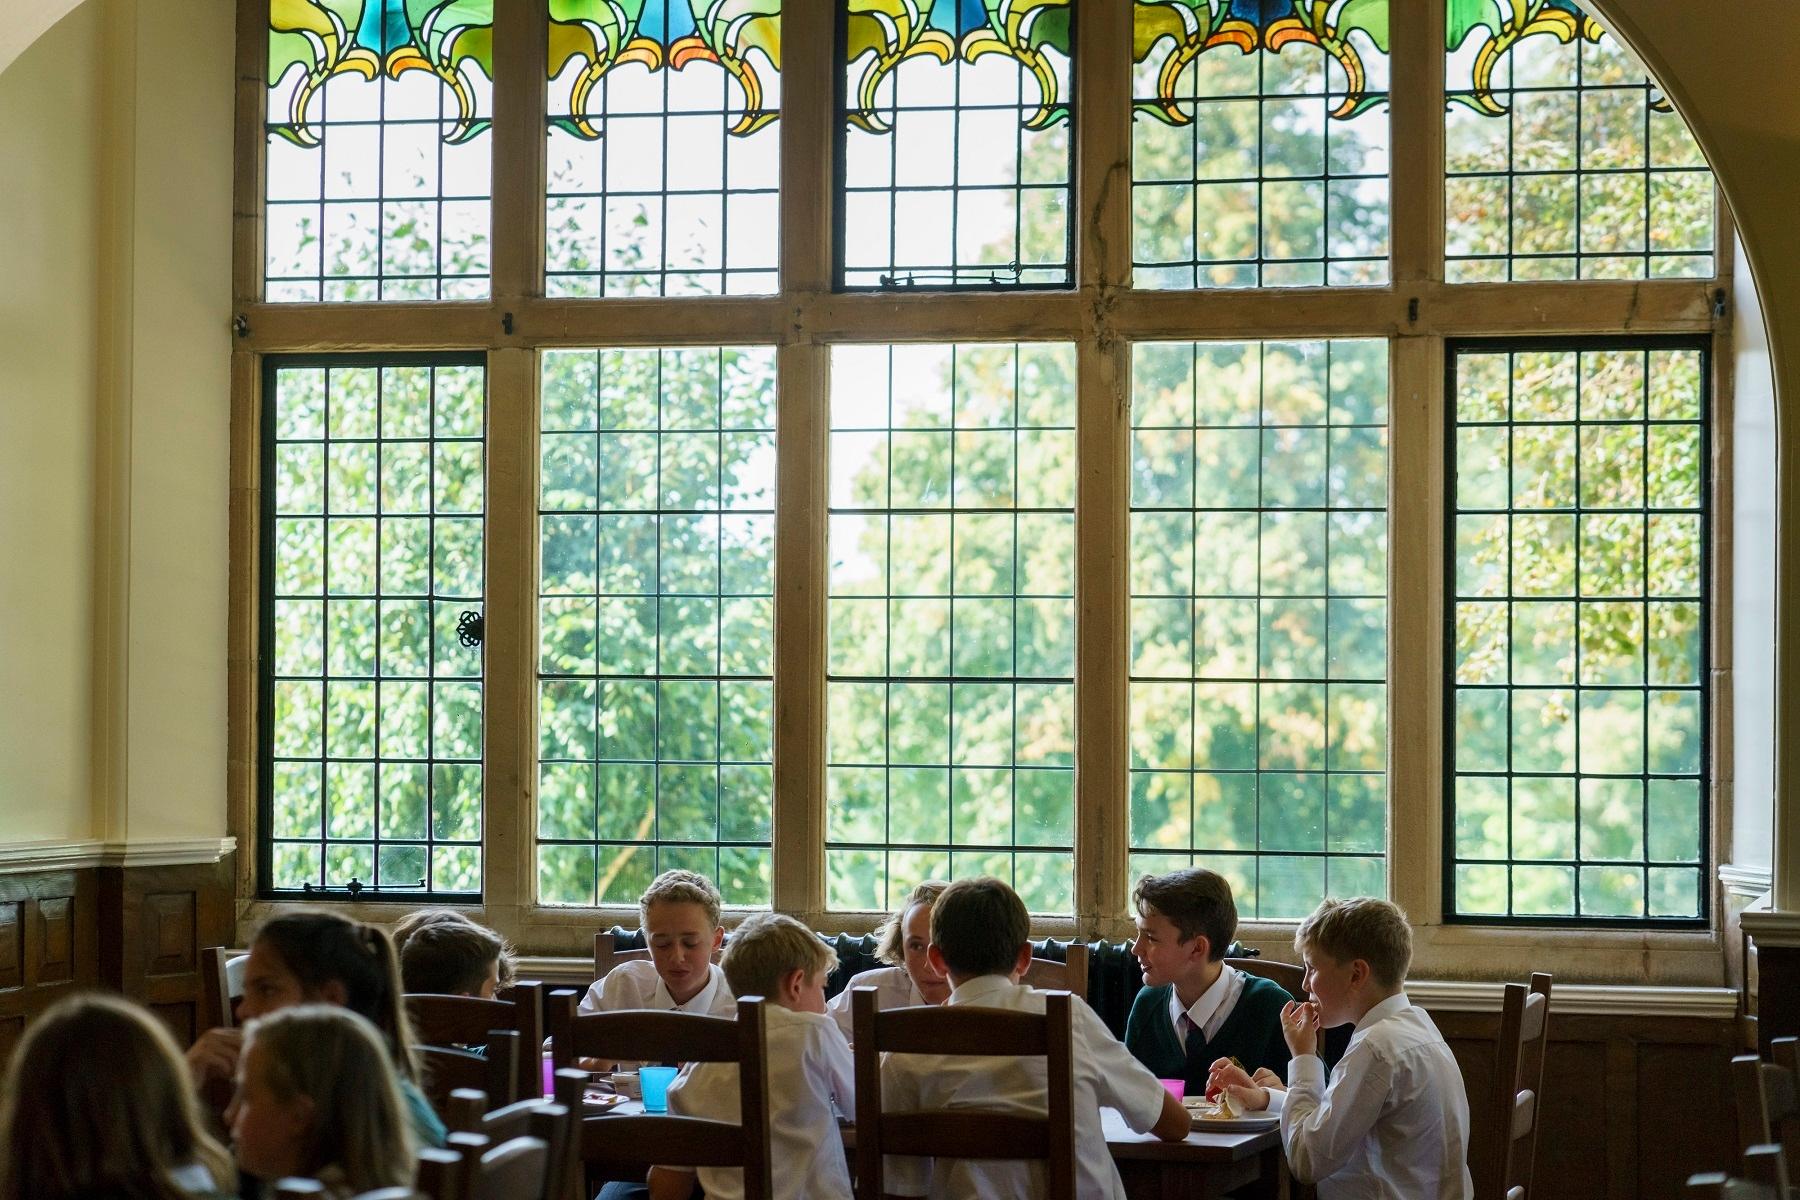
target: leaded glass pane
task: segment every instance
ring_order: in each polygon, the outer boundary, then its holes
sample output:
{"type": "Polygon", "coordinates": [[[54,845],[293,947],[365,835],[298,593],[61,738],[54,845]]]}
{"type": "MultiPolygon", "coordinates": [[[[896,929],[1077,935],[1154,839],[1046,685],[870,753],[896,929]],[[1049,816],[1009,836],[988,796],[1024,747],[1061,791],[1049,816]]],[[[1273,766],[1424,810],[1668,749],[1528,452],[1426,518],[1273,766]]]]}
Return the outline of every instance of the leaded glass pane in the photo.
{"type": "Polygon", "coordinates": [[[1454,348],[1449,576],[1452,689],[1446,730],[1453,856],[1447,911],[1462,917],[1702,919],[1707,909],[1698,866],[1705,860],[1706,670],[1706,355],[1699,346],[1622,341],[1613,345],[1454,348]]]}
{"type": "Polygon", "coordinates": [[[1244,3],[1238,0],[1135,0],[1132,203],[1134,284],[1147,289],[1380,284],[1388,280],[1389,206],[1388,0],[1324,0],[1318,3],[1244,3]]]}
{"type": "Polygon", "coordinates": [[[656,873],[678,866],[714,878],[728,904],[765,907],[770,902],[775,408],[775,351],[765,347],[548,351],[543,357],[540,452],[538,895],[545,905],[631,904],[656,873]]]}
{"type": "Polygon", "coordinates": [[[265,295],[269,301],[357,301],[485,298],[489,294],[492,88],[492,0],[293,0],[270,5],[265,180],[265,295]]]}
{"type": "Polygon", "coordinates": [[[1069,344],[840,346],[833,348],[828,549],[827,904],[833,910],[886,910],[922,879],[991,874],[1010,881],[1034,912],[1073,912],[1075,352],[1069,344]]]}
{"type": "Polygon", "coordinates": [[[263,530],[271,572],[264,578],[265,790],[270,852],[264,886],[274,892],[373,885],[383,892],[480,893],[482,885],[483,665],[479,627],[484,595],[485,373],[479,362],[357,359],[322,365],[273,365],[268,377],[263,530]]]}
{"type": "Polygon", "coordinates": [[[1130,876],[1205,865],[1230,879],[1241,915],[1280,919],[1303,917],[1325,895],[1386,893],[1387,359],[1385,342],[1345,340],[1289,343],[1140,343],[1133,348],[1130,572],[1130,876]]]}
{"type": "Polygon", "coordinates": [[[1451,282],[1603,278],[1710,277],[1715,273],[1715,190],[1705,158],[1682,118],[1634,55],[1590,16],[1566,0],[1447,0],[1446,277],[1451,282]]]}
{"type": "Polygon", "coordinates": [[[1067,286],[1072,282],[1072,64],[1075,5],[1069,0],[1031,0],[1003,5],[941,0],[924,6],[907,0],[844,0],[844,78],[839,149],[842,189],[839,195],[838,279],[847,288],[1067,286]]]}
{"type": "Polygon", "coordinates": [[[774,292],[777,284],[781,0],[743,0],[729,4],[682,3],[677,0],[548,0],[550,74],[546,286],[549,296],[718,295],[774,292]]]}

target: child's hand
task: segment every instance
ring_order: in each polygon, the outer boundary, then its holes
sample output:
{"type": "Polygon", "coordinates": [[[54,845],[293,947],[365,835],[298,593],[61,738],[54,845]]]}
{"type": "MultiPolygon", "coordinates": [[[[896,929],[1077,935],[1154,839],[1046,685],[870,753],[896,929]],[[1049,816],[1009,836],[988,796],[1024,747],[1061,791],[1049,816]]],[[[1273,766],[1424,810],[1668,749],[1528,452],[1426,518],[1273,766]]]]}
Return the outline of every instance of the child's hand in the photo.
{"type": "Polygon", "coordinates": [[[1262,1086],[1247,1086],[1231,1085],[1226,1089],[1233,1107],[1240,1112],[1256,1112],[1266,1110],[1269,1104],[1269,1091],[1262,1086]]]}
{"type": "Polygon", "coordinates": [[[1291,1001],[1284,1006],[1281,1016],[1283,1034],[1291,1053],[1296,1056],[1317,1054],[1319,1035],[1319,1016],[1316,1004],[1309,1002],[1303,1003],[1291,1001]]]}
{"type": "Polygon", "coordinates": [[[1254,1085],[1252,1078],[1232,1058],[1219,1058],[1211,1065],[1204,1094],[1208,1100],[1215,1100],[1221,1092],[1228,1087],[1248,1088],[1254,1085]]]}
{"type": "Polygon", "coordinates": [[[1285,1083],[1275,1072],[1264,1067],[1258,1069],[1251,1077],[1252,1083],[1266,1090],[1281,1091],[1286,1091],[1285,1083]]]}

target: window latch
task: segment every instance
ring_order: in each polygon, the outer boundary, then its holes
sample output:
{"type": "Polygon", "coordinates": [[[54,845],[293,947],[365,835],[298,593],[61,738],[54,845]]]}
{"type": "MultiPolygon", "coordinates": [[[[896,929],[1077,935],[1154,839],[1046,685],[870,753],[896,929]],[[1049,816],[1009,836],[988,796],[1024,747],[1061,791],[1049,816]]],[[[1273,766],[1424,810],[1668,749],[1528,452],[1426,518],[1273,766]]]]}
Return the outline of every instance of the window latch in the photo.
{"type": "Polygon", "coordinates": [[[475,648],[482,644],[485,631],[485,623],[482,614],[473,610],[468,610],[461,613],[457,625],[457,634],[460,644],[467,648],[475,648]]]}

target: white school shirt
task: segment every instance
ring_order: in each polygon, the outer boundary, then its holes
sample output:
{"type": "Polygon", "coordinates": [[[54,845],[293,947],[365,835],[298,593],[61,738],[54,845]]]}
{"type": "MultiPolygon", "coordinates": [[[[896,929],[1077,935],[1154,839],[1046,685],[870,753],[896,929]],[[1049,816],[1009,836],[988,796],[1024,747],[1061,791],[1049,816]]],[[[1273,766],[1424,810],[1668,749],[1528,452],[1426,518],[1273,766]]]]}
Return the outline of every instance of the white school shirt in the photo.
{"type": "Polygon", "coordinates": [[[1296,1055],[1290,1063],[1288,1092],[1271,1091],[1270,1110],[1280,1112],[1283,1143],[1295,1177],[1316,1183],[1320,1200],[1470,1200],[1474,1193],[1467,1163],[1469,1111],[1460,1069],[1438,1029],[1402,992],[1379,1003],[1361,1018],[1327,1086],[1323,1061],[1316,1055],[1296,1055]]]}
{"type": "MultiPolygon", "coordinates": [[[[706,985],[684,1004],[677,1005],[651,960],[628,960],[616,966],[605,976],[592,984],[578,1006],[578,1011],[586,1013],[638,1009],[685,1012],[736,1018],[736,1001],[722,971],[716,964],[709,964],[709,976],[706,985]]],[[[640,1064],[623,1060],[615,1065],[616,1069],[629,1070],[640,1064]]]]}
{"type": "Polygon", "coordinates": [[[841,991],[828,1002],[828,1011],[847,1040],[853,1040],[852,992],[855,988],[869,986],[877,987],[879,995],[879,1008],[883,1011],[904,1007],[921,1006],[927,1004],[904,967],[890,966],[864,971],[852,977],[841,991]]]}
{"type": "MultiPolygon", "coordinates": [[[[770,1153],[773,1166],[774,1200],[850,1200],[851,1181],[832,1098],[836,1097],[846,1112],[854,1109],[853,1059],[847,1043],[830,1016],[791,1010],[766,1002],[766,1065],[769,1095],[770,1153]]],[[[686,1066],[668,1091],[671,1114],[740,1123],[741,1113],[738,1067],[733,1063],[694,1063],[686,1066]]],[[[740,1169],[700,1168],[697,1173],[707,1200],[740,1200],[744,1196],[743,1173],[740,1169]]]]}
{"type": "Polygon", "coordinates": [[[1190,1006],[1183,1008],[1176,989],[1171,986],[1169,996],[1169,1017],[1178,1043],[1185,1049],[1187,1032],[1179,1018],[1185,1013],[1192,1026],[1201,1028],[1207,1042],[1214,1038],[1234,1008],[1244,989],[1244,973],[1230,966],[1224,966],[1218,979],[1190,1006]]]}
{"type": "MultiPolygon", "coordinates": [[[[1133,1131],[1148,1132],[1160,1118],[1166,1093],[1159,1081],[1115,1038],[1089,1006],[1079,1000],[1072,1005],[1073,1109],[1077,1196],[1084,1200],[1124,1200],[1125,1193],[1102,1131],[1100,1108],[1114,1107],[1133,1131]]],[[[886,1054],[882,1064],[883,1105],[889,1110],[974,1109],[1042,1116],[1047,1110],[1046,1067],[1042,1057],[1011,1058],[937,1055],[886,1054]]],[[[948,1200],[974,1196],[1023,1200],[1044,1194],[1044,1163],[1000,1160],[947,1160],[889,1157],[884,1164],[886,1194],[948,1200]]],[[[953,989],[947,1004],[1040,1013],[1046,1010],[1044,993],[998,974],[972,979],[953,989]]]]}

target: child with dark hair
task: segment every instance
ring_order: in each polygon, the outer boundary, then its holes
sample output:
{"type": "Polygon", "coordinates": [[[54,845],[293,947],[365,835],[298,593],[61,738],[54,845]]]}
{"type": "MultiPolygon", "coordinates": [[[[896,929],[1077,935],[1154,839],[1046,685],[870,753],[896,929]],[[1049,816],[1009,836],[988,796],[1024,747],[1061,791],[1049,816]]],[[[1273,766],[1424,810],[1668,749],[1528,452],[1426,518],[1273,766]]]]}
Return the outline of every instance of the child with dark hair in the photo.
{"type": "MultiPolygon", "coordinates": [[[[1073,1112],[1078,1195],[1082,1200],[1123,1199],[1124,1190],[1101,1126],[1100,1107],[1115,1108],[1129,1127],[1169,1141],[1182,1140],[1192,1127],[1186,1109],[1110,1033],[1092,1009],[1080,1002],[1072,1004],[1073,1112]]],[[[999,879],[977,878],[952,882],[931,909],[931,960],[953,985],[947,1006],[972,1006],[1044,1013],[1044,994],[1019,982],[1031,959],[1029,916],[1017,894],[999,879]]],[[[883,1068],[883,1107],[894,1110],[964,1109],[1043,1116],[1048,1106],[1045,1059],[910,1054],[889,1056],[883,1068]]],[[[885,1191],[894,1196],[1033,1198],[1045,1194],[1041,1162],[893,1158],[887,1172],[885,1191]]]]}
{"type": "Polygon", "coordinates": [[[393,936],[399,955],[405,993],[458,995],[492,999],[498,989],[511,985],[515,962],[511,948],[500,934],[451,909],[420,909],[395,924],[393,936]]]}
{"type": "Polygon", "coordinates": [[[1140,879],[1133,893],[1137,930],[1132,949],[1141,966],[1145,987],[1137,994],[1128,1018],[1124,1044],[1160,1079],[1184,1079],[1188,1095],[1204,1094],[1213,1062],[1223,1058],[1235,1061],[1250,1073],[1263,1069],[1282,1074],[1290,1058],[1279,1022],[1283,1006],[1295,998],[1274,982],[1227,967],[1223,960],[1236,931],[1237,914],[1230,884],[1218,873],[1198,867],[1140,879]]]}
{"type": "MultiPolygon", "coordinates": [[[[447,1132],[419,1087],[420,1073],[404,1006],[397,954],[385,930],[327,911],[305,911],[280,914],[265,924],[251,945],[239,1015],[246,1021],[302,1003],[322,1003],[347,1008],[371,1022],[384,1038],[415,1137],[423,1145],[443,1146],[447,1132]]],[[[235,1076],[243,1043],[243,1030],[219,1028],[205,1031],[187,1052],[187,1064],[197,1085],[235,1076]]]]}

